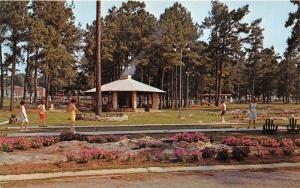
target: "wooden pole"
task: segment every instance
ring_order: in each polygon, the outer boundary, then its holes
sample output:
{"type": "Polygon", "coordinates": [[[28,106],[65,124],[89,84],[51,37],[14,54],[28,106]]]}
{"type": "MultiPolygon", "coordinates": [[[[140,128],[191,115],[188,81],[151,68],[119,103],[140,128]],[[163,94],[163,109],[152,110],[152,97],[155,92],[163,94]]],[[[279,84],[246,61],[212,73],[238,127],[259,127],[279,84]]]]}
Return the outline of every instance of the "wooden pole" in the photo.
{"type": "Polygon", "coordinates": [[[96,52],[96,96],[96,115],[100,115],[102,112],[102,102],[101,83],[101,0],[97,0],[97,8],[96,17],[97,24],[96,39],[97,43],[96,52]]]}

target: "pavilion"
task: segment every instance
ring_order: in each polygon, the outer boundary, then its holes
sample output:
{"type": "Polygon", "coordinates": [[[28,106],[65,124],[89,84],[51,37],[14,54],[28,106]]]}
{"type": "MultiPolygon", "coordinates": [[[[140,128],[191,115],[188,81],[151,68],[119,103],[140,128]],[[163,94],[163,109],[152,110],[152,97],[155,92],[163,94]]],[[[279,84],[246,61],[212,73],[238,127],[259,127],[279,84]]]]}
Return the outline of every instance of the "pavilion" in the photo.
{"type": "MultiPolygon", "coordinates": [[[[165,93],[165,91],[159,89],[143,83],[137,81],[131,78],[131,74],[127,76],[124,76],[120,79],[104,85],[102,85],[101,90],[103,94],[103,111],[131,111],[135,112],[148,110],[155,111],[159,109],[160,97],[161,94],[165,93]]],[[[96,92],[96,88],[94,88],[84,92],[87,94],[90,94],[92,97],[93,103],[95,106],[96,92]]]]}

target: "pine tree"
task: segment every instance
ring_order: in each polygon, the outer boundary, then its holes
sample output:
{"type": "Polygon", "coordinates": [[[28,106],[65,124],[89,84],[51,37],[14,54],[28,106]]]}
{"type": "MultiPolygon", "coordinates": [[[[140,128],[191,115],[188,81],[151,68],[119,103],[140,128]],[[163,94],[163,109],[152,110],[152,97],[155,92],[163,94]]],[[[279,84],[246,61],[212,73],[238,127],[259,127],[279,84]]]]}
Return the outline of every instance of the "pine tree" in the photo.
{"type": "Polygon", "coordinates": [[[241,8],[236,9],[229,11],[226,5],[218,1],[212,1],[212,9],[210,12],[208,17],[206,17],[203,23],[203,28],[211,30],[209,46],[212,54],[212,58],[215,65],[215,105],[218,106],[219,105],[220,95],[222,93],[223,77],[224,66],[231,63],[235,61],[234,58],[236,53],[240,53],[241,48],[243,40],[241,38],[240,33],[248,33],[248,28],[247,23],[242,23],[241,21],[249,12],[248,5],[241,8]]]}
{"type": "Polygon", "coordinates": [[[255,89],[257,74],[258,69],[257,69],[259,61],[260,63],[262,58],[261,56],[261,52],[263,49],[263,38],[264,40],[263,34],[263,30],[264,30],[261,26],[262,19],[257,19],[251,23],[250,28],[250,33],[247,39],[248,44],[249,42],[250,47],[246,49],[248,57],[247,60],[247,65],[249,69],[248,74],[248,75],[250,79],[250,90],[253,96],[254,94],[255,96],[255,89]]]}
{"type": "Polygon", "coordinates": [[[4,2],[0,2],[0,9],[2,20],[8,31],[6,37],[9,46],[12,52],[12,64],[11,85],[10,111],[11,110],[12,112],[14,105],[14,92],[16,68],[16,60],[19,46],[18,45],[22,42],[24,41],[26,33],[28,30],[27,26],[28,22],[28,1],[22,1],[16,2],[6,1],[4,2]]]}

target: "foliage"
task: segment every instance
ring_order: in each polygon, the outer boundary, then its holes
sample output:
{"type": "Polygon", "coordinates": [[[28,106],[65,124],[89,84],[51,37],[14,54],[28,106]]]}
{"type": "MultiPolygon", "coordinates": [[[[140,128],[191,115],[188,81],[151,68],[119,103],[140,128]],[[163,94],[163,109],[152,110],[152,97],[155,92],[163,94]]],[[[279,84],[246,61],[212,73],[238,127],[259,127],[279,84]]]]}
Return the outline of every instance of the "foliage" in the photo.
{"type": "Polygon", "coordinates": [[[208,137],[202,134],[197,132],[193,133],[190,133],[187,132],[183,133],[178,133],[173,137],[173,141],[177,142],[184,141],[191,143],[192,142],[196,142],[200,141],[204,142],[208,142],[211,140],[208,137]]]}
{"type": "Polygon", "coordinates": [[[243,160],[247,157],[248,157],[248,155],[250,152],[250,148],[247,146],[234,146],[232,150],[232,158],[238,161],[242,161],[243,160]]]}
{"type": "Polygon", "coordinates": [[[221,161],[227,161],[230,157],[230,155],[228,149],[224,148],[223,148],[219,150],[217,150],[216,160],[217,159],[221,161]]]}
{"type": "Polygon", "coordinates": [[[46,137],[31,137],[33,138],[25,137],[16,137],[14,138],[0,137],[0,146],[3,152],[12,152],[15,150],[26,150],[31,148],[35,148],[33,149],[39,148],[43,146],[49,146],[58,142],[59,141],[56,137],[48,136],[46,137]]]}
{"type": "Polygon", "coordinates": [[[214,158],[216,154],[216,152],[215,148],[211,148],[207,147],[203,149],[202,152],[202,158],[206,159],[207,158],[214,158]]]}

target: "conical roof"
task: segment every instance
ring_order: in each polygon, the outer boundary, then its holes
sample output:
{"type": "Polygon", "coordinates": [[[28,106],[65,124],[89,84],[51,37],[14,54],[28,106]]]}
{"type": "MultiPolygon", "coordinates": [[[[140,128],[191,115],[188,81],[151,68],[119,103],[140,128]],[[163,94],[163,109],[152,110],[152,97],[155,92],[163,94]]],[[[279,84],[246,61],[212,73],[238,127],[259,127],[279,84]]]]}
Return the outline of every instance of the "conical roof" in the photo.
{"type": "MultiPolygon", "coordinates": [[[[161,93],[165,93],[165,91],[159,89],[143,83],[137,81],[131,78],[131,76],[129,76],[125,79],[123,79],[117,80],[112,82],[101,86],[101,91],[105,92],[106,91],[133,91],[146,92],[161,93]]],[[[96,88],[91,89],[84,92],[86,93],[94,93],[96,92],[96,88]]]]}

